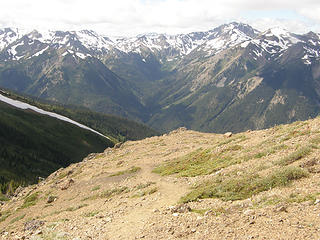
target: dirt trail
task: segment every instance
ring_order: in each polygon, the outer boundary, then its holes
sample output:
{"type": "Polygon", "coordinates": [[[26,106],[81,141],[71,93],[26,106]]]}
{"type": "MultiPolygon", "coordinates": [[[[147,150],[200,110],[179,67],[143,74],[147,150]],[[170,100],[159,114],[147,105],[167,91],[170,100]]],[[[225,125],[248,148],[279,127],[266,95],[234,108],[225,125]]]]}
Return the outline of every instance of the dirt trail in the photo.
{"type": "Polygon", "coordinates": [[[133,181],[144,183],[153,182],[157,188],[157,192],[150,198],[143,197],[139,202],[132,206],[125,199],[122,203],[123,208],[129,208],[130,211],[126,212],[118,219],[113,222],[107,230],[109,239],[135,239],[143,236],[143,229],[145,228],[154,212],[166,209],[170,206],[174,205],[178,202],[180,198],[188,192],[188,187],[182,180],[178,181],[171,177],[162,177],[152,172],[155,164],[148,164],[144,162],[138,161],[134,165],[141,167],[139,174],[133,181]],[[117,227],[113,228],[115,224],[117,227]],[[133,207],[135,211],[132,211],[133,207]]]}
{"type": "Polygon", "coordinates": [[[227,137],[221,134],[210,134],[180,129],[164,136],[150,138],[135,142],[126,142],[119,148],[107,149],[102,153],[93,155],[81,162],[59,170],[37,185],[27,187],[10,201],[0,207],[0,239],[51,239],[84,240],[95,239],[99,240],[172,239],[320,239],[320,130],[320,118],[317,119],[260,131],[250,131],[227,137]],[[179,200],[188,193],[195,184],[221,177],[227,181],[247,176],[252,172],[262,177],[282,168],[279,164],[279,160],[288,161],[288,165],[308,172],[304,178],[294,181],[285,187],[277,187],[266,190],[244,199],[232,201],[224,201],[220,199],[204,199],[180,205],[179,200]],[[163,176],[152,172],[157,166],[184,158],[191,153],[196,153],[195,157],[187,157],[189,162],[181,162],[187,167],[200,173],[194,176],[182,177],[175,175],[163,176]],[[207,169],[220,164],[211,174],[206,174],[207,169]],[[206,162],[208,152],[213,159],[206,162]],[[287,156],[294,156],[289,161],[287,156]]]}

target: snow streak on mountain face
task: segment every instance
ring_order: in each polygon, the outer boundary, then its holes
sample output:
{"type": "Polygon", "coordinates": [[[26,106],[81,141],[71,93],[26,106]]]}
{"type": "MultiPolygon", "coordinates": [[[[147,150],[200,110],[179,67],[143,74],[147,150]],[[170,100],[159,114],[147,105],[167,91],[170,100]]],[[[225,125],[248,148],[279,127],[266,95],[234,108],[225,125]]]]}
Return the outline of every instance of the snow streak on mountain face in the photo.
{"type": "Polygon", "coordinates": [[[35,30],[25,35],[21,35],[18,30],[7,28],[0,30],[0,50],[3,50],[0,56],[1,60],[6,61],[11,60],[16,61],[22,59],[35,57],[43,54],[51,49],[59,49],[62,56],[71,55],[76,58],[83,59],[87,57],[100,57],[105,55],[112,51],[124,52],[124,54],[135,53],[139,54],[143,57],[150,52],[154,54],[165,56],[165,60],[169,61],[175,58],[180,58],[188,55],[193,52],[205,52],[207,56],[213,55],[225,50],[236,46],[247,47],[250,43],[255,46],[253,53],[255,59],[265,54],[269,55],[269,58],[279,57],[283,52],[291,46],[298,43],[303,43],[305,54],[303,58],[306,64],[310,64],[310,58],[319,57],[319,52],[318,48],[320,44],[319,35],[314,33],[310,33],[305,35],[297,35],[279,28],[269,29],[268,31],[261,33],[248,25],[239,23],[229,23],[205,32],[196,32],[185,34],[172,35],[155,33],[140,35],[130,38],[118,38],[112,40],[93,31],[86,30],[78,31],[47,31],[39,32],[35,30]]]}
{"type": "Polygon", "coordinates": [[[24,109],[29,109],[38,113],[52,117],[63,121],[68,122],[81,128],[88,130],[97,134],[104,137],[109,139],[109,138],[98,132],[84,125],[77,122],[66,117],[52,112],[46,111],[37,107],[31,105],[23,102],[6,97],[0,94],[0,101],[4,102],[13,106],[17,108],[24,109]]]}

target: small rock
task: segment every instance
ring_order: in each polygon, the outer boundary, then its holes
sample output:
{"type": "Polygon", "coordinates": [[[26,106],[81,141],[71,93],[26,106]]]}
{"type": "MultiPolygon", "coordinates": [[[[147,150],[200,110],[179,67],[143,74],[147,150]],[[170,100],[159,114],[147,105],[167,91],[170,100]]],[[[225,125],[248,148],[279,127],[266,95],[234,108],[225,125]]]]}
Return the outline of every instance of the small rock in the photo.
{"type": "Polygon", "coordinates": [[[39,176],[38,179],[38,181],[39,183],[45,180],[45,178],[39,176]]]}
{"type": "Polygon", "coordinates": [[[301,203],[302,205],[307,206],[311,206],[315,205],[314,201],[310,200],[308,201],[307,201],[303,203],[301,203]]]}
{"type": "Polygon", "coordinates": [[[38,235],[42,234],[42,230],[37,230],[39,231],[36,231],[34,235],[38,235]]]}
{"type": "Polygon", "coordinates": [[[156,213],[160,212],[159,209],[153,209],[153,212],[156,213]]]}
{"type": "Polygon", "coordinates": [[[74,182],[74,180],[73,179],[69,179],[65,182],[64,183],[61,187],[61,190],[65,190],[69,188],[74,182]]]}
{"type": "Polygon", "coordinates": [[[251,209],[248,209],[244,211],[243,214],[248,216],[249,215],[254,215],[255,213],[255,211],[251,209]]]}
{"type": "Polygon", "coordinates": [[[187,128],[185,127],[181,127],[177,129],[179,131],[177,132],[187,131],[187,128]]]}
{"type": "Polygon", "coordinates": [[[112,218],[110,217],[108,217],[104,219],[106,220],[104,221],[108,222],[112,222],[112,218]]]}
{"type": "Polygon", "coordinates": [[[69,170],[67,173],[67,176],[69,176],[74,173],[74,169],[71,169],[73,170],[69,170]]]}
{"type": "Polygon", "coordinates": [[[117,166],[119,166],[123,165],[124,161],[120,160],[122,161],[117,162],[117,166]]]}
{"type": "Polygon", "coordinates": [[[179,216],[179,213],[176,212],[171,215],[175,217],[179,216]]]}
{"type": "Polygon", "coordinates": [[[191,229],[191,232],[194,233],[196,232],[196,229],[191,229]]]}
{"type": "Polygon", "coordinates": [[[186,131],[188,129],[185,127],[181,127],[177,129],[170,132],[169,135],[176,134],[177,133],[186,131]]]}
{"type": "Polygon", "coordinates": [[[223,135],[228,138],[232,136],[233,135],[232,132],[227,132],[223,135]]]}
{"type": "Polygon", "coordinates": [[[212,214],[212,210],[209,210],[205,212],[204,215],[207,216],[211,214],[212,214]]]}
{"type": "Polygon", "coordinates": [[[97,153],[90,153],[84,160],[83,158],[83,162],[87,162],[85,161],[90,160],[96,157],[97,153]]]}
{"type": "Polygon", "coordinates": [[[316,205],[320,203],[320,199],[316,199],[314,203],[314,205],[316,205]]]}
{"type": "Polygon", "coordinates": [[[275,206],[274,211],[277,212],[287,212],[287,206],[286,206],[282,204],[279,204],[275,206]]]}
{"type": "Polygon", "coordinates": [[[108,147],[110,148],[107,148],[104,152],[105,154],[109,154],[113,152],[112,148],[108,147]]]}
{"type": "Polygon", "coordinates": [[[16,198],[24,189],[24,188],[20,186],[15,190],[14,195],[16,198]]]}
{"type": "Polygon", "coordinates": [[[65,232],[60,232],[56,235],[56,239],[66,239],[69,234],[65,232]]]}
{"type": "Polygon", "coordinates": [[[123,143],[121,142],[118,143],[114,145],[114,149],[116,149],[120,148],[123,143]]]}
{"type": "Polygon", "coordinates": [[[49,197],[48,195],[47,203],[51,203],[55,201],[56,201],[57,197],[55,196],[50,195],[49,197]]]}
{"type": "Polygon", "coordinates": [[[24,231],[34,231],[36,230],[43,225],[44,225],[44,221],[39,221],[41,220],[32,219],[34,220],[27,221],[24,225],[24,231]]]}
{"type": "Polygon", "coordinates": [[[181,204],[179,205],[170,207],[171,212],[174,213],[183,213],[190,212],[191,210],[191,208],[186,204],[181,204]]]}

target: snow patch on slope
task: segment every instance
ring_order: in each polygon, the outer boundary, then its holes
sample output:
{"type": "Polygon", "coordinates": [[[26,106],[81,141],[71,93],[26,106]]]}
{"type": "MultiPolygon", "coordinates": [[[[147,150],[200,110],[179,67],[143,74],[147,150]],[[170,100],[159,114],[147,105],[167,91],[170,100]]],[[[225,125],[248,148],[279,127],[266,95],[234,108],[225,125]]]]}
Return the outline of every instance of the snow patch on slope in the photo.
{"type": "Polygon", "coordinates": [[[260,35],[260,37],[251,41],[254,44],[263,51],[272,55],[272,56],[277,55],[281,56],[280,55],[287,49],[291,46],[299,42],[303,41],[300,39],[295,35],[281,28],[272,28],[265,32],[260,35]]]}
{"type": "Polygon", "coordinates": [[[101,51],[107,49],[109,49],[114,43],[110,39],[97,34],[94,31],[83,30],[79,31],[73,32],[77,37],[78,39],[86,48],[101,51]]]}
{"type": "Polygon", "coordinates": [[[6,97],[0,94],[0,101],[4,102],[18,108],[23,109],[29,109],[41,114],[50,116],[51,117],[67,122],[68,122],[81,128],[88,130],[97,134],[110,140],[108,137],[82,124],[68,118],[64,116],[51,112],[43,110],[39,108],[23,102],[6,97]]]}
{"type": "Polygon", "coordinates": [[[48,45],[47,47],[34,54],[32,57],[38,56],[44,53],[49,47],[48,45]]]}

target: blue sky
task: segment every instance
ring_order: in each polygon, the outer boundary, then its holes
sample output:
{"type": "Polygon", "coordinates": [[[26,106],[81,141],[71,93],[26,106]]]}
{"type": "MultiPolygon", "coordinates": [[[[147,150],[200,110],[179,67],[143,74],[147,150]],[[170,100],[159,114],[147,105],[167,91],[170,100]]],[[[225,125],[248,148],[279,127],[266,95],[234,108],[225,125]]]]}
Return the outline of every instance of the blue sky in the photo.
{"type": "Polygon", "coordinates": [[[221,24],[233,21],[244,22],[262,31],[278,26],[297,33],[304,33],[310,31],[320,32],[320,0],[267,0],[213,0],[89,0],[56,0],[52,1],[44,0],[2,0],[1,5],[0,27],[22,27],[26,29],[58,29],[62,30],[91,29],[104,34],[122,36],[150,32],[173,33],[185,33],[195,31],[204,31],[215,27],[221,24]]]}

